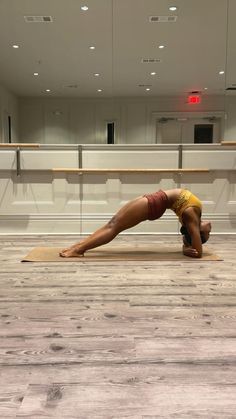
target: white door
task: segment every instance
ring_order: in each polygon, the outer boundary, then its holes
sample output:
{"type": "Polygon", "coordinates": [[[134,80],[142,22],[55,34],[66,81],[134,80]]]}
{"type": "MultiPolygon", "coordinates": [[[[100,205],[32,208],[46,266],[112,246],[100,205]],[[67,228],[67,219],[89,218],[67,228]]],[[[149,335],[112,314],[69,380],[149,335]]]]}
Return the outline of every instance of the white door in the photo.
{"type": "Polygon", "coordinates": [[[162,120],[158,120],[157,122],[156,137],[156,141],[157,143],[174,144],[182,143],[182,123],[176,119],[172,120],[167,118],[162,118],[162,120]]]}

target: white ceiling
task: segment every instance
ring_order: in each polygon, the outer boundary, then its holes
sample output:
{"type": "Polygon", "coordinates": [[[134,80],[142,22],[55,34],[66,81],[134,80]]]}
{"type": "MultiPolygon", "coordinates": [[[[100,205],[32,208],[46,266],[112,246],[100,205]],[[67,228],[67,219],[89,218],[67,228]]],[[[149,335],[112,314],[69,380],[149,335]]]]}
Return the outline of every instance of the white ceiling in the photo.
{"type": "Polygon", "coordinates": [[[73,0],[0,0],[0,82],[19,96],[46,96],[45,89],[51,89],[50,96],[73,97],[96,97],[178,95],[208,87],[207,94],[224,94],[225,87],[236,83],[236,26],[233,21],[236,14],[236,0],[73,0]],[[29,16],[35,15],[52,16],[54,23],[25,23],[24,15],[29,16]],[[178,15],[177,23],[149,23],[149,16],[165,16],[178,15]],[[141,64],[141,58],[160,58],[163,62],[155,64],[141,64]],[[172,5],[178,6],[177,12],[171,12],[167,9],[172,5]],[[81,11],[81,5],[88,5],[89,9],[86,13],[81,11]],[[151,85],[149,93],[141,85],[151,85]],[[226,75],[219,76],[219,70],[226,70],[226,75]],[[21,48],[13,49],[12,44],[18,44],[21,48]],[[88,50],[91,45],[96,47],[95,51],[88,50]],[[40,72],[38,77],[32,76],[35,71],[40,72]],[[158,45],[165,45],[165,49],[159,50],[158,45]],[[155,77],[149,74],[154,71],[158,74],[155,77]],[[96,72],[100,73],[100,77],[93,76],[96,72]],[[67,87],[76,84],[77,88],[67,87]],[[102,93],[96,92],[101,87],[102,93]]]}

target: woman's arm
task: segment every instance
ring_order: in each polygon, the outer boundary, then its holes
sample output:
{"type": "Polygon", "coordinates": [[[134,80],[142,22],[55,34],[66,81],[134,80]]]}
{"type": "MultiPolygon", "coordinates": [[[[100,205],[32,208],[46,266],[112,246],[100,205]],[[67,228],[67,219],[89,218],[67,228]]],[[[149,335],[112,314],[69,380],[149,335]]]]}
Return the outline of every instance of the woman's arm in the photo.
{"type": "Polygon", "coordinates": [[[202,256],[202,244],[200,235],[199,224],[195,220],[190,222],[189,221],[187,228],[191,237],[191,248],[190,246],[191,252],[189,249],[185,251],[188,253],[187,256],[195,257],[197,258],[201,258],[202,256]],[[191,251],[194,250],[194,252],[191,251]]]}
{"type": "Polygon", "coordinates": [[[199,222],[199,218],[196,214],[192,208],[191,209],[189,208],[185,213],[184,222],[189,234],[191,237],[191,245],[190,245],[184,241],[183,250],[184,255],[191,257],[200,258],[202,257],[202,243],[200,233],[199,222]]]}

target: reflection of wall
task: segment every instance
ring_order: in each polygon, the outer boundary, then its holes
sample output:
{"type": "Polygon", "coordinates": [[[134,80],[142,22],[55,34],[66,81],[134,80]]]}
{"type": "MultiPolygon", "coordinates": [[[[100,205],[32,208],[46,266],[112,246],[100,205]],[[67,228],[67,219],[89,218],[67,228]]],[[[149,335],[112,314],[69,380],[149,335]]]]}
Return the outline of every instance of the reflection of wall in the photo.
{"type": "Polygon", "coordinates": [[[106,125],[107,121],[111,120],[115,121],[116,129],[116,142],[122,144],[135,144],[156,143],[156,121],[152,120],[155,112],[191,112],[195,109],[199,112],[204,112],[208,111],[223,112],[225,103],[224,97],[216,96],[208,97],[204,97],[201,104],[194,108],[186,103],[186,98],[182,97],[139,98],[106,99],[86,99],[82,100],[78,99],[51,99],[24,98],[20,99],[20,135],[21,141],[28,142],[55,143],[76,143],[89,144],[93,143],[100,144],[106,143],[106,125]]]}
{"type": "Polygon", "coordinates": [[[19,140],[18,129],[18,99],[10,92],[4,87],[0,85],[0,142],[8,142],[8,138],[7,134],[8,130],[8,123],[7,119],[8,115],[11,116],[12,130],[12,141],[16,142],[19,140]]]}

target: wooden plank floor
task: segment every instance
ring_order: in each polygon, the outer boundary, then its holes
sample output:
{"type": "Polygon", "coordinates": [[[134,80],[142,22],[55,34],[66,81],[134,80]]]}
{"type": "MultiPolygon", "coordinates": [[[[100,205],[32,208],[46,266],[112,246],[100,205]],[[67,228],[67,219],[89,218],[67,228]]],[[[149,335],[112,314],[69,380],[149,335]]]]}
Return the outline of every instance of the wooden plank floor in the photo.
{"type": "MultiPolygon", "coordinates": [[[[20,263],[21,258],[36,246],[47,246],[64,247],[75,241],[75,237],[55,236],[0,236],[0,243],[0,406],[0,419],[19,418],[118,419],[148,419],[161,418],[192,419],[199,418],[236,419],[236,236],[223,236],[212,236],[208,246],[225,260],[214,262],[190,260],[183,262],[93,262],[43,263],[20,263]]],[[[163,243],[176,244],[181,239],[171,236],[120,236],[111,245],[115,246],[153,243],[154,247],[163,243]]]]}

